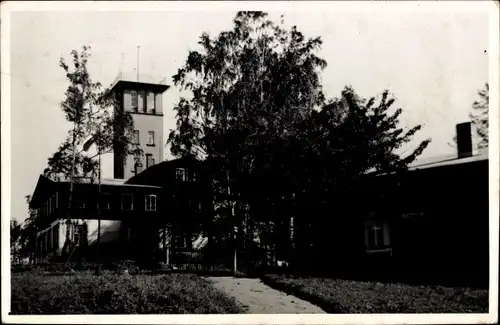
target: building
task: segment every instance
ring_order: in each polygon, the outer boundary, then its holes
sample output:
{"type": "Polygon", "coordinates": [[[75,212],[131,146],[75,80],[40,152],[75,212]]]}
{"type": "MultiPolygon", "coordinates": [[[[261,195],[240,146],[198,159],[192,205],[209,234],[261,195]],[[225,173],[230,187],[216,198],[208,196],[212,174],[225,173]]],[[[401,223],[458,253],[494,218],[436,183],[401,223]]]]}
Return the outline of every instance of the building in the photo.
{"type": "Polygon", "coordinates": [[[75,183],[71,192],[70,183],[62,181],[55,182],[43,176],[39,177],[30,205],[37,213],[37,224],[40,230],[38,234],[37,254],[38,258],[53,260],[63,260],[83,258],[87,260],[102,259],[126,259],[140,261],[150,261],[154,258],[169,264],[171,252],[190,251],[204,246],[207,239],[201,235],[202,227],[207,215],[212,214],[212,206],[209,177],[203,169],[204,165],[193,158],[188,157],[156,164],[125,182],[117,180],[103,180],[101,184],[75,183]],[[72,203],[69,208],[70,191],[72,203]]]}
{"type": "Polygon", "coordinates": [[[135,128],[134,139],[143,151],[144,156],[138,157],[138,161],[131,155],[127,155],[123,153],[121,148],[115,148],[113,153],[114,157],[114,178],[126,180],[139,173],[143,170],[164,160],[163,145],[164,141],[163,136],[163,111],[162,94],[170,87],[163,82],[157,83],[153,83],[137,80],[133,81],[120,74],[111,87],[111,92],[118,97],[117,105],[114,109],[115,113],[122,111],[129,112],[132,116],[135,128]]]}
{"type": "Polygon", "coordinates": [[[315,234],[313,241],[315,245],[306,253],[307,263],[299,262],[305,265],[315,266],[315,271],[362,280],[366,280],[438,284],[452,286],[464,286],[487,287],[489,279],[489,177],[488,148],[472,152],[470,124],[457,125],[457,155],[411,165],[407,171],[385,174],[370,173],[363,177],[355,192],[348,193],[341,191],[334,195],[323,224],[315,234]]]}
{"type": "Polygon", "coordinates": [[[37,259],[66,261],[71,258],[76,259],[80,257],[91,260],[96,258],[95,246],[99,243],[99,252],[103,257],[124,258],[130,259],[138,257],[132,248],[139,246],[143,247],[150,236],[146,235],[144,230],[135,226],[135,221],[140,219],[146,225],[153,231],[152,227],[160,222],[161,217],[164,207],[158,198],[161,197],[161,188],[153,186],[141,186],[125,184],[121,182],[103,180],[101,184],[75,183],[70,191],[71,183],[62,181],[55,182],[41,175],[30,202],[30,208],[36,211],[38,232],[37,239],[37,259]],[[69,203],[71,192],[71,208],[69,203]]]}
{"type": "Polygon", "coordinates": [[[211,176],[206,164],[192,157],[186,157],[163,162],[147,169],[127,181],[127,185],[141,186],[141,184],[162,188],[162,203],[165,209],[161,211],[164,222],[159,229],[159,244],[158,248],[161,253],[158,258],[167,264],[176,263],[177,253],[202,249],[207,245],[209,240],[204,231],[212,220],[213,209],[213,202],[211,176]]]}
{"type": "Polygon", "coordinates": [[[488,149],[486,148],[473,155],[463,155],[453,158],[420,165],[412,166],[409,171],[401,175],[384,175],[374,176],[367,181],[366,200],[371,208],[364,211],[365,257],[370,269],[384,271],[390,270],[396,272],[395,276],[412,280],[426,278],[432,282],[487,287],[489,276],[489,200],[488,149]]]}
{"type": "MultiPolygon", "coordinates": [[[[137,157],[125,154],[121,148],[115,147],[113,152],[114,180],[101,180],[101,185],[82,182],[73,185],[73,191],[69,182],[65,181],[54,182],[45,177],[40,176],[29,206],[36,211],[38,219],[37,254],[38,258],[59,259],[68,259],[82,253],[87,258],[94,258],[91,248],[99,242],[99,254],[118,257],[136,258],[142,255],[136,248],[145,245],[144,239],[154,237],[144,235],[165,221],[160,217],[165,215],[160,186],[124,184],[126,180],[163,161],[163,110],[162,95],[169,87],[164,80],[158,83],[135,80],[120,74],[112,84],[110,93],[117,97],[116,105],[113,109],[114,115],[124,111],[131,114],[135,129],[134,138],[144,155],[137,157]],[[144,222],[145,218],[151,222],[144,222]]],[[[114,136],[119,136],[122,130],[116,128],[114,136]]]]}

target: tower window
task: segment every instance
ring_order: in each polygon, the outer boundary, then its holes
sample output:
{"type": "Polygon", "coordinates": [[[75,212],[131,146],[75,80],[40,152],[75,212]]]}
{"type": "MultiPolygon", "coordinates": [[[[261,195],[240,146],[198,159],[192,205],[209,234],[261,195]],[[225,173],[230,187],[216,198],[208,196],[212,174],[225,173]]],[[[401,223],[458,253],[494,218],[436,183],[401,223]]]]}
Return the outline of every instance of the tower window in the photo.
{"type": "Polygon", "coordinates": [[[154,146],[154,131],[148,131],[148,141],[147,145],[152,146],[154,146]]]}
{"type": "Polygon", "coordinates": [[[152,92],[148,92],[147,97],[147,109],[149,113],[154,114],[155,112],[155,94],[152,92]]]}
{"type": "Polygon", "coordinates": [[[131,110],[135,112],[139,111],[138,110],[138,95],[137,91],[131,91],[131,110]]]}
{"type": "Polygon", "coordinates": [[[146,154],[146,168],[148,168],[154,165],[154,159],[152,155],[153,154],[146,154]]]}
{"type": "Polygon", "coordinates": [[[139,130],[134,130],[134,144],[140,144],[140,137],[139,137],[140,135],[139,130]]]}
{"type": "Polygon", "coordinates": [[[138,94],[138,111],[141,112],[145,112],[145,92],[143,91],[139,91],[138,94]]]}
{"type": "Polygon", "coordinates": [[[142,172],[143,169],[143,165],[141,161],[139,160],[140,161],[136,161],[134,167],[134,171],[135,175],[136,175],[142,172]]]}

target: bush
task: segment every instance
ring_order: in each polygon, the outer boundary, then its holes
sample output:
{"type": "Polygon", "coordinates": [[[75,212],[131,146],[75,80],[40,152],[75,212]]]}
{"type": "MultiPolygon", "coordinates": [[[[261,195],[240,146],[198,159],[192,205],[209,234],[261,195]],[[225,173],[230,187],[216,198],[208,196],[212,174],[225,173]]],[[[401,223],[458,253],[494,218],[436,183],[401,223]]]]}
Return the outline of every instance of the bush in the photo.
{"type": "Polygon", "coordinates": [[[95,276],[88,272],[76,272],[72,275],[60,276],[46,276],[26,273],[22,274],[12,274],[12,293],[11,306],[12,314],[158,314],[215,313],[238,313],[243,311],[234,299],[227,296],[213,287],[210,283],[195,275],[187,274],[176,274],[149,276],[145,275],[137,275],[133,276],[119,275],[106,271],[100,276],[95,276]]]}
{"type": "Polygon", "coordinates": [[[262,277],[263,282],[275,288],[309,301],[317,305],[330,313],[460,313],[488,313],[488,290],[474,290],[467,288],[449,288],[438,286],[413,286],[398,284],[384,284],[376,282],[363,282],[324,278],[297,277],[273,274],[262,277]]]}

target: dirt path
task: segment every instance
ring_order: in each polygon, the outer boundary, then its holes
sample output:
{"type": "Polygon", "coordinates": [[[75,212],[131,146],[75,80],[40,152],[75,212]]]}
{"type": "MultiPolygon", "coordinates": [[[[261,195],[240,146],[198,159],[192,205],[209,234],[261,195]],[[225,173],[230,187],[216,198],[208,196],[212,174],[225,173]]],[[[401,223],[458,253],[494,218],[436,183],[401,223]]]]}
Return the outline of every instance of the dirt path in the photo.
{"type": "Polygon", "coordinates": [[[254,314],[279,313],[283,314],[310,313],[326,313],[322,309],[308,302],[282,292],[275,290],[264,284],[258,279],[226,277],[208,277],[207,279],[213,283],[216,288],[225,292],[239,301],[244,307],[248,308],[247,313],[254,314]]]}

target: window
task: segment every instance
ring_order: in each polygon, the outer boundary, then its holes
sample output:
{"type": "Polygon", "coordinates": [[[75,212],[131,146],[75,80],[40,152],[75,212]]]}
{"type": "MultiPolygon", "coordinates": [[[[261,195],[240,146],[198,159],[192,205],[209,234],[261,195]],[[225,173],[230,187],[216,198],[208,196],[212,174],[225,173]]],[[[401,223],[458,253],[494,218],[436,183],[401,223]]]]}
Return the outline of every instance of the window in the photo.
{"type": "Polygon", "coordinates": [[[389,233],[387,225],[382,222],[370,222],[365,224],[365,235],[366,245],[368,250],[375,250],[388,248],[389,244],[389,233]]]}
{"type": "Polygon", "coordinates": [[[177,168],[176,171],[176,180],[181,181],[185,181],[186,179],[186,170],[183,168],[177,168]]]}
{"type": "Polygon", "coordinates": [[[75,208],[80,209],[85,209],[86,207],[86,202],[84,197],[80,194],[76,195],[75,195],[73,199],[72,206],[73,204],[75,208]]]}
{"type": "Polygon", "coordinates": [[[138,111],[141,112],[145,112],[145,92],[143,91],[139,91],[138,94],[138,111]]]}
{"type": "Polygon", "coordinates": [[[136,175],[142,172],[143,170],[143,165],[141,161],[136,161],[134,167],[134,171],[135,175],[136,175]]]}
{"type": "Polygon", "coordinates": [[[133,140],[135,144],[140,144],[140,135],[139,130],[134,130],[134,140],[133,140]]]}
{"type": "Polygon", "coordinates": [[[148,168],[154,165],[154,159],[152,155],[153,154],[146,154],[146,168],[148,168]]]}
{"type": "Polygon", "coordinates": [[[86,224],[81,224],[83,225],[73,225],[74,232],[73,233],[73,241],[76,246],[78,246],[86,244],[86,224]]]}
{"type": "Polygon", "coordinates": [[[148,211],[156,211],[156,195],[146,195],[145,200],[145,210],[148,211]]]}
{"type": "Polygon", "coordinates": [[[154,114],[155,112],[155,94],[152,92],[148,92],[147,97],[147,109],[149,113],[154,114]]]}
{"type": "Polygon", "coordinates": [[[148,131],[148,141],[147,145],[150,146],[154,146],[155,142],[154,144],[154,131],[148,131]]]}
{"type": "Polygon", "coordinates": [[[59,248],[59,226],[57,223],[53,228],[53,232],[52,236],[53,240],[53,249],[56,250],[59,248]]]}
{"type": "Polygon", "coordinates": [[[47,250],[50,252],[52,250],[53,242],[52,234],[53,232],[52,228],[48,228],[50,229],[47,232],[47,250]]]}
{"type": "Polygon", "coordinates": [[[131,194],[122,194],[121,197],[121,209],[126,211],[130,211],[133,210],[133,195],[131,194]]]}
{"type": "Polygon", "coordinates": [[[56,195],[53,195],[51,199],[51,211],[54,212],[56,211],[56,203],[57,205],[56,199],[56,195]]]}
{"type": "Polygon", "coordinates": [[[135,112],[139,111],[138,110],[138,96],[137,91],[131,91],[131,110],[135,112]]]}
{"type": "Polygon", "coordinates": [[[187,248],[187,241],[185,236],[175,236],[175,242],[174,244],[177,249],[182,249],[187,248]]]}
{"type": "Polygon", "coordinates": [[[99,209],[104,210],[109,210],[111,201],[110,198],[110,194],[108,193],[101,193],[100,200],[98,207],[99,209]]]}

